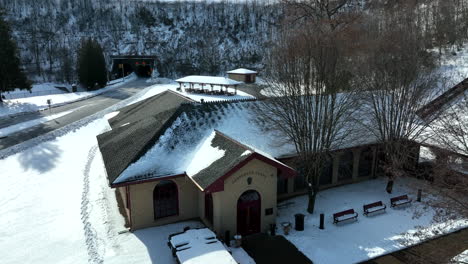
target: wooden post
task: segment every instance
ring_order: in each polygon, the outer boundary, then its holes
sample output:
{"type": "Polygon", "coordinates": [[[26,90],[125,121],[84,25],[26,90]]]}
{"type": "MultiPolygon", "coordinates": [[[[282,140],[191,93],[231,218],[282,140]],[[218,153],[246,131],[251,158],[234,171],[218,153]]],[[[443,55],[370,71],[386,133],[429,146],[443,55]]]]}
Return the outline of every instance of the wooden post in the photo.
{"type": "Polygon", "coordinates": [[[417,196],[417,201],[420,202],[421,202],[422,190],[423,189],[418,189],[417,196]]]}
{"type": "Polygon", "coordinates": [[[322,229],[323,231],[324,227],[324,215],[322,212],[320,215],[320,224],[319,229],[322,229]]]}

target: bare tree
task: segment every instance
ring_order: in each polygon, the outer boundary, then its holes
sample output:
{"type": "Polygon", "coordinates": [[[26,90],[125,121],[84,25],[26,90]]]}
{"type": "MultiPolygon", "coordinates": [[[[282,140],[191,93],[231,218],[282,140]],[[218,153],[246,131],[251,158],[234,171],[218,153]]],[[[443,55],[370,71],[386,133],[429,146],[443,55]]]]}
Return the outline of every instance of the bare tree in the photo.
{"type": "Polygon", "coordinates": [[[304,174],[308,184],[307,188],[309,199],[307,211],[313,214],[316,196],[319,190],[320,178],[331,150],[341,144],[346,137],[347,123],[353,111],[354,102],[351,90],[352,83],[350,74],[347,69],[348,63],[343,46],[342,32],[334,31],[319,34],[319,30],[301,30],[285,33],[273,51],[269,59],[268,74],[269,93],[273,95],[264,101],[259,109],[258,120],[266,127],[275,129],[282,133],[288,141],[293,142],[298,155],[297,160],[297,165],[304,174]]]}
{"type": "Polygon", "coordinates": [[[432,135],[433,140],[438,143],[438,145],[442,146],[456,153],[468,156],[468,90],[464,80],[464,82],[460,84],[463,85],[463,90],[460,96],[453,102],[448,103],[442,110],[442,112],[430,125],[433,132],[432,135]]]}
{"type": "Polygon", "coordinates": [[[366,125],[382,146],[379,156],[379,167],[389,178],[387,192],[391,193],[394,179],[407,174],[408,170],[412,170],[417,163],[418,147],[411,142],[423,140],[423,133],[429,124],[420,119],[417,113],[418,109],[430,102],[438,90],[439,77],[435,70],[431,54],[425,51],[424,46],[419,36],[417,28],[406,25],[404,21],[396,21],[391,29],[387,28],[384,32],[376,32],[370,36],[367,54],[368,59],[359,73],[361,77],[360,83],[366,91],[363,102],[367,108],[370,118],[366,125]]]}

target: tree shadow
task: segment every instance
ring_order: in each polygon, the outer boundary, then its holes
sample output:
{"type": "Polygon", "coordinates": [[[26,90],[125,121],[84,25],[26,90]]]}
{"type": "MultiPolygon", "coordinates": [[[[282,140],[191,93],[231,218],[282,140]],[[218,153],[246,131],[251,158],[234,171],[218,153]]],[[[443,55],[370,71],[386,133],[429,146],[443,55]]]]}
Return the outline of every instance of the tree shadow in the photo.
{"type": "Polygon", "coordinates": [[[50,142],[45,142],[37,146],[24,151],[19,154],[19,161],[21,165],[24,170],[35,170],[40,173],[44,173],[54,168],[62,152],[58,145],[50,142]]]}

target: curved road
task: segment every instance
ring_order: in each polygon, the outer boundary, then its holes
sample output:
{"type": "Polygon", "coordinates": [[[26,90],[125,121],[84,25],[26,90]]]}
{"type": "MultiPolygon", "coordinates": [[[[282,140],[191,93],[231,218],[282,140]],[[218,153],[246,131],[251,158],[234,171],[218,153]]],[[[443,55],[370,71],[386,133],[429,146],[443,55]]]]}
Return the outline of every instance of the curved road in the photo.
{"type": "Polygon", "coordinates": [[[14,117],[8,117],[0,119],[0,128],[6,127],[50,115],[61,113],[61,112],[73,110],[70,114],[63,116],[36,126],[31,127],[9,135],[0,139],[0,150],[7,148],[28,140],[47,133],[84,118],[102,110],[128,98],[152,84],[146,83],[146,79],[141,78],[134,81],[128,82],[120,87],[101,94],[94,97],[52,108],[52,110],[28,113],[14,117]]]}

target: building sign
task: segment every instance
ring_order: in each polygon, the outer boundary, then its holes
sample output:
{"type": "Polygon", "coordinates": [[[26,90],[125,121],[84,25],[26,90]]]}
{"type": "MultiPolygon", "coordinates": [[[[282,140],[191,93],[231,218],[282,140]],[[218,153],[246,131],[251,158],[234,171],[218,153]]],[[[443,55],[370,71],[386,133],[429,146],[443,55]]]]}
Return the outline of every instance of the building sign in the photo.
{"type": "MultiPolygon", "coordinates": [[[[266,179],[267,177],[267,175],[259,171],[248,171],[239,175],[232,180],[233,185],[234,184],[239,180],[245,177],[249,176],[262,177],[266,179]]],[[[249,185],[251,184],[249,183],[248,183],[249,185]]]]}

